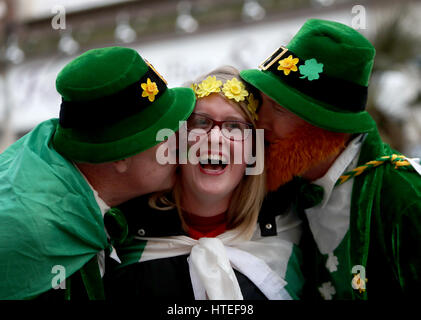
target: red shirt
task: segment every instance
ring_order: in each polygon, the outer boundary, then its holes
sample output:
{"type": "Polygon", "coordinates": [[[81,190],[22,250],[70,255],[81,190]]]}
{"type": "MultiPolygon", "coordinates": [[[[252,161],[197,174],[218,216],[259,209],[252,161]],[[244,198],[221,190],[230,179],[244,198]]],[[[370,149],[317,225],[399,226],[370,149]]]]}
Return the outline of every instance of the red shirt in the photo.
{"type": "Polygon", "coordinates": [[[190,237],[196,240],[203,237],[215,237],[222,233],[226,231],[226,212],[213,216],[209,217],[204,217],[192,214],[185,214],[185,221],[189,228],[188,233],[190,237]]]}

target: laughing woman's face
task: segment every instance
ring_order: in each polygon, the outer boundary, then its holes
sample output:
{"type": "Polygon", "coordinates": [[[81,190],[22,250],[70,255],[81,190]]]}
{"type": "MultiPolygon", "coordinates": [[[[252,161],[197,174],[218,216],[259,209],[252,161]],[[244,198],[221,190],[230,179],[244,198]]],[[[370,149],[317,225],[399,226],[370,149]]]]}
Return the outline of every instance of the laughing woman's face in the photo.
{"type": "Polygon", "coordinates": [[[231,194],[240,182],[245,173],[246,161],[251,154],[252,140],[251,126],[240,111],[219,94],[212,94],[206,97],[198,99],[194,112],[188,121],[189,139],[194,141],[190,143],[190,148],[195,150],[200,163],[194,164],[190,161],[185,165],[181,165],[181,178],[183,193],[188,192],[199,198],[206,197],[221,198],[231,194]]]}

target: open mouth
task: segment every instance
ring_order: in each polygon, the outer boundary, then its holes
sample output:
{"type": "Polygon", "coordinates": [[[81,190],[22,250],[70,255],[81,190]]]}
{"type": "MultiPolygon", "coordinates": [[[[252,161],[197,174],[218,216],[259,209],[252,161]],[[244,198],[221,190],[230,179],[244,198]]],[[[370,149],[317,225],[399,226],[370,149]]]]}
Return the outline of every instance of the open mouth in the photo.
{"type": "Polygon", "coordinates": [[[223,173],[226,168],[228,164],[228,158],[221,154],[217,155],[218,154],[207,154],[209,155],[204,155],[200,157],[199,164],[202,172],[207,173],[223,173]]]}

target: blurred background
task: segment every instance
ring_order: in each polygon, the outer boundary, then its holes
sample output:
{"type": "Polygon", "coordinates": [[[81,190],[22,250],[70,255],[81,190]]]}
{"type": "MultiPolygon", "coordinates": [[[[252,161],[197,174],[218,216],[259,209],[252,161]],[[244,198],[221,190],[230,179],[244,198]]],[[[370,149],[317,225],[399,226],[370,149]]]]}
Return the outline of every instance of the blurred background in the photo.
{"type": "Polygon", "coordinates": [[[376,60],[370,85],[368,110],[377,122],[383,139],[397,149],[410,157],[421,156],[421,0],[373,0],[369,1],[331,0],[140,0],[0,0],[0,152],[43,120],[58,116],[61,98],[55,89],[55,80],[58,73],[65,64],[88,49],[116,45],[131,47],[136,50],[153,65],[166,79],[170,86],[178,86],[199,75],[223,64],[231,64],[239,69],[254,68],[282,44],[286,44],[308,18],[319,18],[333,20],[352,26],[372,41],[377,51],[376,60]]]}

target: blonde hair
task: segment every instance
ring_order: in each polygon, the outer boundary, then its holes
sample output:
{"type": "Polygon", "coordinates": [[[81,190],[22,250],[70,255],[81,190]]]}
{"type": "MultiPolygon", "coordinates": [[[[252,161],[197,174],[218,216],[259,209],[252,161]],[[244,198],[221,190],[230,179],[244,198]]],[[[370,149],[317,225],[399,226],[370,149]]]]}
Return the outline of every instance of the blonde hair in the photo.
{"type": "MultiPolygon", "coordinates": [[[[237,229],[242,237],[246,239],[250,239],[254,232],[258,217],[265,193],[265,173],[258,175],[245,175],[233,192],[227,213],[227,229],[237,229]]],[[[155,209],[164,210],[168,210],[176,207],[181,219],[183,228],[188,232],[188,227],[184,219],[181,204],[181,197],[182,195],[181,184],[178,178],[174,187],[171,193],[167,192],[154,193],[149,200],[149,205],[155,209]]],[[[221,80],[223,83],[234,78],[242,81],[239,75],[239,71],[233,67],[229,66],[224,66],[214,70],[207,74],[199,77],[193,82],[186,83],[184,86],[189,87],[194,83],[199,83],[209,76],[215,76],[217,80],[221,80]]],[[[218,94],[225,98],[228,102],[241,112],[248,122],[252,123],[254,128],[256,127],[253,116],[249,110],[247,100],[237,102],[228,98],[221,92],[216,94],[218,94]]],[[[264,153],[264,147],[254,142],[256,153],[256,157],[263,157],[264,153]]]]}

